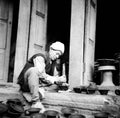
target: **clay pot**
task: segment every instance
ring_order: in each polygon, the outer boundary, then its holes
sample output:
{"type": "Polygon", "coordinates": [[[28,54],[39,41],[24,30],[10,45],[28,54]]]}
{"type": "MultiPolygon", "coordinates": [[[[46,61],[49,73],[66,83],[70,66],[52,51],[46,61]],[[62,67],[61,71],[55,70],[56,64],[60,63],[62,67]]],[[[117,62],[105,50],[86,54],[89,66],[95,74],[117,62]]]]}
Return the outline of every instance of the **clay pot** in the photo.
{"type": "Polygon", "coordinates": [[[68,117],[71,118],[85,118],[85,116],[81,114],[72,114],[68,117]]]}
{"type": "Polygon", "coordinates": [[[99,66],[114,66],[115,64],[115,60],[113,59],[98,59],[97,62],[99,66]]]}
{"type": "Polygon", "coordinates": [[[21,113],[13,112],[9,110],[8,109],[7,116],[16,118],[21,116],[21,113]]]}
{"type": "Polygon", "coordinates": [[[99,67],[98,66],[98,71],[102,72],[101,73],[102,78],[101,76],[102,80],[102,82],[100,86],[115,86],[112,79],[113,77],[113,71],[117,70],[116,69],[115,64],[115,60],[113,59],[98,59],[99,67]]]}
{"type": "Polygon", "coordinates": [[[0,103],[0,116],[7,112],[8,108],[6,104],[2,103],[0,103]]]}
{"type": "Polygon", "coordinates": [[[34,113],[36,114],[32,114],[30,118],[46,118],[45,114],[39,113],[34,113]]]}
{"type": "Polygon", "coordinates": [[[69,86],[65,83],[63,83],[59,85],[58,84],[59,90],[63,90],[64,91],[68,90],[69,86]]]}
{"type": "Polygon", "coordinates": [[[71,108],[65,107],[67,108],[62,108],[61,111],[65,118],[66,116],[68,118],[71,114],[75,113],[79,112],[78,111],[72,108],[71,108]]]}
{"type": "Polygon", "coordinates": [[[8,107],[7,116],[12,117],[16,117],[14,118],[19,117],[24,113],[24,109],[23,106],[18,105],[13,103],[9,103],[8,107]]]}
{"type": "Polygon", "coordinates": [[[22,106],[22,102],[18,99],[17,98],[15,99],[9,99],[7,100],[7,104],[14,103],[12,104],[16,104],[22,106]]]}
{"type": "Polygon", "coordinates": [[[87,93],[90,94],[94,94],[96,90],[97,89],[87,88],[87,93]]]}
{"type": "Polygon", "coordinates": [[[10,103],[8,107],[9,107],[9,111],[15,113],[21,113],[21,115],[24,111],[24,108],[21,106],[16,104],[10,103]]]}
{"type": "Polygon", "coordinates": [[[31,118],[31,116],[28,116],[22,115],[18,118],[31,118]]]}
{"type": "Polygon", "coordinates": [[[45,117],[48,118],[60,118],[60,113],[58,111],[52,110],[46,110],[44,113],[45,117]]]}
{"type": "Polygon", "coordinates": [[[109,90],[103,89],[99,89],[101,90],[97,90],[99,91],[101,95],[107,95],[109,90]]]}
{"type": "Polygon", "coordinates": [[[73,90],[74,92],[79,93],[87,93],[87,86],[76,86],[78,87],[74,87],[73,90]]]}
{"type": "Polygon", "coordinates": [[[115,92],[116,95],[120,95],[120,89],[116,89],[115,92]]]}
{"type": "Polygon", "coordinates": [[[80,86],[82,94],[83,93],[87,93],[87,86],[80,86]]]}
{"type": "Polygon", "coordinates": [[[77,93],[81,93],[81,88],[79,87],[75,87],[74,86],[73,91],[77,93]]]}
{"type": "Polygon", "coordinates": [[[94,116],[96,118],[108,118],[108,114],[106,113],[95,113],[94,116]]]}
{"type": "Polygon", "coordinates": [[[40,112],[41,109],[39,108],[30,108],[26,110],[25,113],[27,115],[35,114],[40,112]]]}

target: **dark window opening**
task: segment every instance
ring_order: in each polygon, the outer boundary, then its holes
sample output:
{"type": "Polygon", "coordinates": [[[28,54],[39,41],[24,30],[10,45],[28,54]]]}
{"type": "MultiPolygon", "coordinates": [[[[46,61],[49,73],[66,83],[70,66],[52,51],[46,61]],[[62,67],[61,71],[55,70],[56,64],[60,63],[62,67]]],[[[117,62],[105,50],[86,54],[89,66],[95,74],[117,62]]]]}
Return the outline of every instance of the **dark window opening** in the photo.
{"type": "MultiPolygon", "coordinates": [[[[118,52],[120,53],[119,38],[119,8],[118,4],[119,5],[118,1],[109,1],[101,0],[97,0],[97,16],[96,33],[96,37],[95,54],[95,60],[105,58],[110,59],[114,59],[114,54],[118,52]]],[[[114,73],[113,82],[117,85],[119,80],[118,79],[116,76],[118,76],[118,70],[114,73]]],[[[101,80],[100,79],[100,78],[98,79],[98,77],[96,81],[99,83],[98,80],[101,80]]]]}
{"type": "Polygon", "coordinates": [[[11,1],[13,2],[13,16],[12,29],[11,38],[10,51],[10,55],[9,66],[8,81],[8,82],[12,82],[13,80],[14,66],[15,55],[16,43],[17,34],[18,20],[19,5],[19,0],[16,1],[16,0],[11,1]]]}
{"type": "Polygon", "coordinates": [[[71,10],[71,0],[67,0],[61,1],[51,0],[53,1],[48,0],[48,13],[47,30],[47,44],[50,45],[50,43],[54,42],[55,41],[60,41],[64,43],[65,45],[65,54],[64,52],[63,58],[66,63],[66,72],[68,76],[69,60],[69,50],[70,34],[70,26],[71,10]]]}

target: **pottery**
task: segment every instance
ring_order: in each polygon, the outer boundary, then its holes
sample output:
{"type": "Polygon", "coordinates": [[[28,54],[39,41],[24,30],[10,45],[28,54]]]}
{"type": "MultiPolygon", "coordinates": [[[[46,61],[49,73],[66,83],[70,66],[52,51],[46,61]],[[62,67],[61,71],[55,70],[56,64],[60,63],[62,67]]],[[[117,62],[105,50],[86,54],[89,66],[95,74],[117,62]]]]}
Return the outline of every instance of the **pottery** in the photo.
{"type": "Polygon", "coordinates": [[[7,100],[7,104],[11,103],[16,104],[22,106],[22,102],[18,99],[17,98],[15,99],[9,99],[7,100]]]}
{"type": "Polygon", "coordinates": [[[79,87],[74,87],[73,90],[75,93],[81,93],[81,88],[79,87]]]}
{"type": "Polygon", "coordinates": [[[61,111],[64,116],[68,118],[71,114],[75,113],[79,112],[78,111],[72,108],[64,107],[66,108],[62,108],[61,111]]]}
{"type": "Polygon", "coordinates": [[[113,59],[98,59],[97,62],[98,65],[101,66],[108,66],[109,65],[114,66],[115,62],[115,60],[113,59]]]}
{"type": "Polygon", "coordinates": [[[39,113],[36,113],[32,114],[30,118],[46,118],[45,114],[39,113]]]}
{"type": "Polygon", "coordinates": [[[113,79],[113,71],[117,70],[116,69],[115,64],[115,60],[113,59],[99,59],[97,60],[99,64],[98,71],[102,73],[101,74],[102,81],[100,86],[115,86],[112,79],[113,79]]]}
{"type": "Polygon", "coordinates": [[[87,86],[76,86],[78,87],[74,87],[73,90],[75,93],[87,93],[87,86]]]}
{"type": "Polygon", "coordinates": [[[107,95],[109,90],[103,89],[99,89],[101,90],[97,90],[99,91],[101,95],[107,95]]]}
{"type": "Polygon", "coordinates": [[[39,108],[30,108],[26,110],[25,113],[27,115],[36,114],[34,113],[39,113],[41,109],[39,108]]]}
{"type": "Polygon", "coordinates": [[[80,114],[72,114],[68,117],[71,118],[86,118],[84,115],[80,114]]]}
{"type": "Polygon", "coordinates": [[[88,88],[87,90],[87,94],[94,94],[96,91],[96,89],[88,88]]]}
{"type": "Polygon", "coordinates": [[[96,118],[108,118],[108,114],[106,113],[95,113],[94,116],[96,118]]]}
{"type": "Polygon", "coordinates": [[[64,83],[63,83],[59,85],[58,84],[59,90],[63,90],[64,91],[68,90],[68,86],[69,88],[68,84],[64,83]]]}
{"type": "Polygon", "coordinates": [[[120,89],[116,89],[115,92],[116,95],[120,95],[120,89]]]}
{"type": "Polygon", "coordinates": [[[21,115],[24,111],[24,108],[21,106],[16,104],[10,103],[8,107],[10,112],[15,113],[21,113],[21,115]]]}
{"type": "Polygon", "coordinates": [[[87,86],[80,86],[81,92],[83,93],[87,93],[87,86]]]}
{"type": "Polygon", "coordinates": [[[21,116],[18,118],[31,118],[31,116],[21,116]]]}
{"type": "Polygon", "coordinates": [[[8,111],[7,113],[9,117],[20,117],[21,115],[21,113],[13,112],[9,110],[8,111]]]}
{"type": "Polygon", "coordinates": [[[44,113],[45,117],[48,118],[59,118],[60,117],[60,113],[58,111],[54,110],[46,110],[44,113]]]}
{"type": "Polygon", "coordinates": [[[7,105],[3,103],[0,103],[0,115],[5,113],[8,109],[7,105]]]}

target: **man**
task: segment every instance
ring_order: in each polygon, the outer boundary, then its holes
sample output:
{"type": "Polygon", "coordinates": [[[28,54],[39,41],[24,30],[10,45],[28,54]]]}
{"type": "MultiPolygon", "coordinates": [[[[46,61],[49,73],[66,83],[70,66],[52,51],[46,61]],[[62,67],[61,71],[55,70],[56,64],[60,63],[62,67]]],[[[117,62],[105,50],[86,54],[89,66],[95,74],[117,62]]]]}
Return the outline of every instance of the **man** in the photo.
{"type": "Polygon", "coordinates": [[[48,81],[53,84],[56,82],[66,82],[66,78],[62,76],[53,76],[54,70],[53,64],[55,60],[59,58],[62,54],[63,55],[65,49],[64,44],[58,41],[56,41],[56,42],[50,45],[49,51],[44,54],[41,53],[33,55],[27,62],[24,67],[18,78],[18,84],[20,84],[21,90],[24,92],[30,92],[30,93],[32,97],[32,106],[30,107],[37,108],[41,108],[43,112],[45,110],[42,104],[41,105],[40,97],[42,94],[39,90],[39,83],[41,80],[41,84],[43,80],[48,81]]]}

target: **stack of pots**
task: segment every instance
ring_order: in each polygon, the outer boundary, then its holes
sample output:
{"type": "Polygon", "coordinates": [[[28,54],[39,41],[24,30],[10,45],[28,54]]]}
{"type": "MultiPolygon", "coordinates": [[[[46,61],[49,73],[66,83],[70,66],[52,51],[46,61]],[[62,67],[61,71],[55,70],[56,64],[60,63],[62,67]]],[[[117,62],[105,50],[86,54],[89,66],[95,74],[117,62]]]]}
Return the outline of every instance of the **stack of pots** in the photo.
{"type": "Polygon", "coordinates": [[[113,82],[113,74],[116,69],[115,66],[115,60],[113,59],[99,59],[97,60],[98,64],[98,71],[102,72],[101,73],[101,77],[100,80],[101,78],[101,82],[100,86],[115,86],[113,82]]]}
{"type": "Polygon", "coordinates": [[[22,104],[20,100],[16,99],[7,99],[9,100],[5,103],[1,102],[0,105],[0,118],[14,118],[12,117],[16,118],[20,117],[24,112],[24,109],[22,104]]]}

